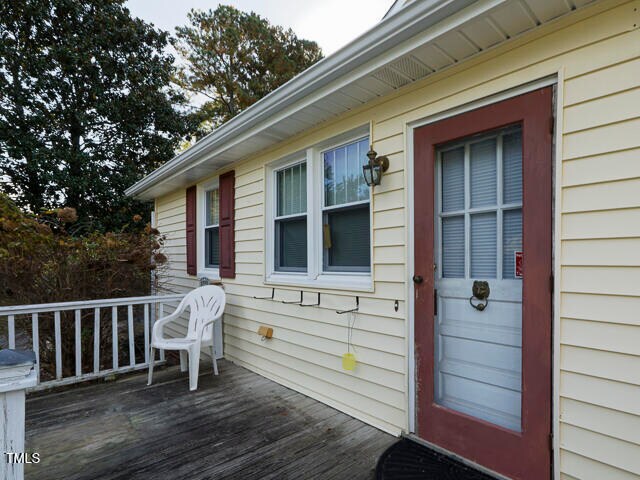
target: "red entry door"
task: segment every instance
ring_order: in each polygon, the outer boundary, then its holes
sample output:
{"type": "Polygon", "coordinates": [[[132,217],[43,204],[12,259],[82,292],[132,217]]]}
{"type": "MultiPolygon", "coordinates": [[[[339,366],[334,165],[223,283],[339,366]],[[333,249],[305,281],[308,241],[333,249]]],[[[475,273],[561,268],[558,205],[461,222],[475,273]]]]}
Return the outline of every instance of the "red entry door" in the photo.
{"type": "Polygon", "coordinates": [[[415,129],[414,141],[415,267],[415,326],[417,373],[417,432],[419,437],[509,478],[538,480],[551,478],[551,330],[552,308],[552,87],[547,87],[415,129]]]}

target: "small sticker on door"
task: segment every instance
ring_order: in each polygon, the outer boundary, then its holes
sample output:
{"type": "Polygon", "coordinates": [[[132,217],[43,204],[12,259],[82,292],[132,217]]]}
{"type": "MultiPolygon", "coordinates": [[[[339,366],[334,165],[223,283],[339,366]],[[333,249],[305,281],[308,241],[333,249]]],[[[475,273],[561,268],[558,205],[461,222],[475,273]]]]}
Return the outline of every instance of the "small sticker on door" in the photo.
{"type": "Polygon", "coordinates": [[[518,278],[522,278],[523,276],[523,252],[521,251],[516,251],[514,252],[515,264],[515,277],[518,278]]]}

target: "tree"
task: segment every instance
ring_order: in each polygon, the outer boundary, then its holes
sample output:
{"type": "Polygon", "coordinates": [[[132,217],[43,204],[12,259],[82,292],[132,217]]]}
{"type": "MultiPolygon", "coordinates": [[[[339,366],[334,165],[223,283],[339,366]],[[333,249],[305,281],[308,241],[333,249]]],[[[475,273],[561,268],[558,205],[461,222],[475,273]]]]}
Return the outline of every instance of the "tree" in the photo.
{"type": "Polygon", "coordinates": [[[5,179],[0,188],[13,197],[20,206],[36,213],[43,209],[67,206],[76,208],[81,222],[91,223],[91,229],[114,229],[130,220],[133,211],[141,212],[142,204],[123,196],[126,188],[173,156],[174,150],[190,129],[185,108],[187,99],[171,85],[175,73],[174,58],[165,52],[169,35],[130,15],[122,0],[4,0],[0,6],[0,180],[5,179]]]}
{"type": "Polygon", "coordinates": [[[230,6],[220,5],[216,10],[202,11],[191,10],[188,16],[191,25],[176,28],[176,37],[171,41],[186,62],[178,77],[181,85],[190,92],[203,95],[208,99],[200,108],[200,118],[216,127],[233,117],[322,58],[321,48],[314,42],[298,38],[292,30],[273,25],[255,13],[244,13],[230,6]]]}

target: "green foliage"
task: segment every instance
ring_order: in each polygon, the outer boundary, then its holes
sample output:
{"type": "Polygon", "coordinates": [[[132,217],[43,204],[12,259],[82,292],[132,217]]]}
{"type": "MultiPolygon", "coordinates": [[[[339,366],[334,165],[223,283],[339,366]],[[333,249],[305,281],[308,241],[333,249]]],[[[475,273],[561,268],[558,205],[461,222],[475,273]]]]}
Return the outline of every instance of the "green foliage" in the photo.
{"type": "Polygon", "coordinates": [[[176,28],[176,38],[172,43],[186,61],[186,66],[180,71],[179,82],[186,90],[206,96],[209,100],[200,108],[200,120],[216,127],[232,118],[240,112],[322,58],[322,51],[315,42],[299,39],[292,30],[273,25],[255,13],[244,13],[230,6],[221,5],[215,10],[189,12],[190,26],[176,28]]]}
{"type": "Polygon", "coordinates": [[[125,0],[3,0],[0,4],[0,180],[5,179],[0,188],[14,197],[19,205],[37,214],[43,209],[67,206],[77,208],[80,224],[85,231],[117,229],[145,207],[123,195],[125,189],[173,156],[175,149],[190,129],[184,95],[170,86],[174,76],[173,57],[165,53],[169,35],[131,16],[124,6],[125,0]]]}
{"type": "Polygon", "coordinates": [[[75,237],[69,234],[76,219],[76,212],[70,208],[62,208],[35,216],[24,214],[6,195],[0,194],[0,305],[31,304],[145,295],[150,294],[150,272],[166,263],[166,258],[161,251],[164,239],[157,231],[144,223],[139,215],[134,216],[129,224],[117,233],[94,233],[81,237],[75,237]]]}

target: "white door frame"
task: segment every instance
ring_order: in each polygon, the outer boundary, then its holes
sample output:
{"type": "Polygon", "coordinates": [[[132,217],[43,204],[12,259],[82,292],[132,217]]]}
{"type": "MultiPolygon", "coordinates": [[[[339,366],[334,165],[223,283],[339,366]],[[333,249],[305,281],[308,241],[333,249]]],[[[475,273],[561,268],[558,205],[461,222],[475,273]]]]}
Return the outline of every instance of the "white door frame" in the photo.
{"type": "MultiPolygon", "coordinates": [[[[415,129],[456,115],[552,85],[558,86],[555,93],[553,110],[555,119],[553,162],[553,190],[554,194],[553,209],[553,273],[557,286],[560,272],[560,257],[557,251],[560,245],[560,217],[556,211],[561,199],[561,185],[562,137],[561,133],[564,71],[560,70],[550,75],[478,100],[404,124],[406,181],[405,197],[408,224],[406,245],[407,279],[407,345],[408,349],[407,368],[408,433],[416,433],[416,388],[415,339],[414,284],[412,279],[415,270],[414,259],[415,248],[414,241],[414,151],[413,146],[415,129]]],[[[559,353],[560,349],[559,338],[559,309],[560,301],[559,288],[555,288],[553,293],[552,344],[552,408],[553,462],[554,479],[559,480],[559,353]]]]}

